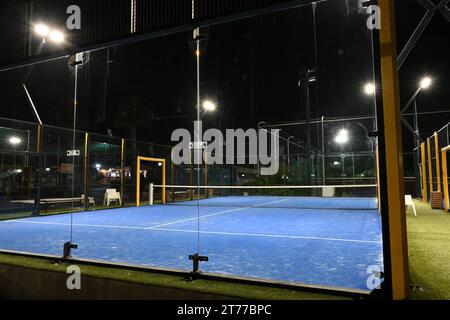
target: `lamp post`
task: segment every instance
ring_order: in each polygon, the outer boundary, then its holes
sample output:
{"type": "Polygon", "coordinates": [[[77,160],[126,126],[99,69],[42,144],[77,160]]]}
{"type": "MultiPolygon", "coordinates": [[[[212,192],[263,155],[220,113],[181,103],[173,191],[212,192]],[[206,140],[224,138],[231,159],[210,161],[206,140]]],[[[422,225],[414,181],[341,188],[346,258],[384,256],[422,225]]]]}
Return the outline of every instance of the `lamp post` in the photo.
{"type": "Polygon", "coordinates": [[[432,84],[433,80],[429,77],[425,77],[421,79],[418,87],[401,111],[401,121],[414,136],[414,144],[415,148],[414,157],[414,165],[416,193],[418,197],[421,193],[421,182],[419,170],[418,166],[420,157],[419,153],[420,145],[422,141],[420,137],[418,122],[417,103],[417,98],[420,93],[424,90],[428,89],[432,84]],[[412,104],[414,109],[413,111],[414,123],[414,128],[409,123],[404,117],[404,115],[408,109],[412,104]]]}
{"type": "MultiPolygon", "coordinates": [[[[335,142],[343,148],[345,144],[347,144],[349,140],[349,132],[345,129],[341,129],[335,138],[335,142]]],[[[344,178],[345,174],[345,156],[344,151],[341,157],[342,167],[342,175],[344,178]]]]}
{"type": "Polygon", "coordinates": [[[325,161],[325,139],[324,126],[325,118],[323,115],[321,118],[321,124],[322,142],[322,175],[323,185],[326,185],[326,177],[325,168],[326,170],[325,161]]]}
{"type": "MultiPolygon", "coordinates": [[[[257,171],[256,176],[259,177],[260,173],[260,169],[259,152],[259,144],[258,142],[258,147],[257,164],[257,171]]],[[[264,121],[260,121],[259,123],[258,121],[257,128],[258,140],[259,138],[259,131],[262,125],[267,124],[268,123],[264,121]]]]}
{"type": "Polygon", "coordinates": [[[296,137],[292,136],[290,136],[287,140],[287,157],[288,173],[290,170],[290,140],[296,137]]]}

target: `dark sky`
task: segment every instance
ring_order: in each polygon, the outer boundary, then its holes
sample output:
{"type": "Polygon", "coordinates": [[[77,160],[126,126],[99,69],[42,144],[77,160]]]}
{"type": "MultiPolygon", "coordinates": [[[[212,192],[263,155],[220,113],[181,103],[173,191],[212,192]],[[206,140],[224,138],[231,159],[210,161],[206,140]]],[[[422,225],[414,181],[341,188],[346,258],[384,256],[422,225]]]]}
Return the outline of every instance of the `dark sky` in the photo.
{"type": "MultiPolygon", "coordinates": [[[[362,87],[373,78],[370,33],[364,26],[365,17],[346,7],[343,0],[318,4],[315,21],[310,6],[275,14],[270,14],[203,29],[208,39],[202,43],[201,68],[201,92],[203,100],[210,99],[218,104],[220,112],[203,116],[207,127],[242,128],[256,127],[258,122],[275,123],[302,121],[306,118],[305,86],[297,87],[308,69],[316,71],[317,81],[310,86],[310,115],[311,119],[339,117],[374,117],[373,100],[363,94],[362,87]]],[[[167,144],[172,130],[179,127],[191,128],[195,116],[196,72],[194,49],[189,31],[139,43],[91,52],[88,63],[79,71],[78,94],[79,106],[77,128],[104,134],[109,128],[117,136],[131,136],[135,134],[141,139],[167,144]]],[[[24,69],[0,74],[0,81],[3,100],[0,116],[33,121],[32,114],[19,83],[26,82],[45,123],[67,127],[72,125],[72,105],[74,90],[73,70],[68,68],[66,58],[37,66],[28,71],[24,69]]],[[[449,40],[450,23],[438,12],[400,71],[401,96],[403,105],[415,90],[422,76],[428,75],[434,78],[433,87],[418,97],[419,112],[450,110],[449,95],[449,40]]],[[[414,0],[397,0],[398,47],[400,51],[426,11],[414,0]]],[[[419,119],[421,132],[428,135],[450,121],[450,112],[430,115],[421,115],[419,119]]],[[[372,131],[372,119],[362,119],[359,124],[345,122],[327,127],[330,136],[345,125],[356,132],[364,127],[372,131]]],[[[301,145],[307,139],[303,126],[284,127],[284,137],[294,135],[301,145]]],[[[319,126],[315,124],[310,127],[312,145],[320,149],[319,126]]],[[[404,130],[405,151],[412,151],[411,136],[404,130]]],[[[353,146],[354,151],[364,151],[369,146],[364,142],[353,146]]],[[[360,131],[358,137],[365,137],[360,131]]]]}

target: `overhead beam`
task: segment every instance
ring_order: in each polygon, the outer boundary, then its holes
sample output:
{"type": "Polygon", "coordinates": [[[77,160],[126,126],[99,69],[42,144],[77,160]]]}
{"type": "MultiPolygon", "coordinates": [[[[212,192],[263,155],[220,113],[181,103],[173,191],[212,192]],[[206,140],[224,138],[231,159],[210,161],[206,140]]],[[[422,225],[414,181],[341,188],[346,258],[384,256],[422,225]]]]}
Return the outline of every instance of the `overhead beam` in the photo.
{"type": "Polygon", "coordinates": [[[450,11],[447,6],[450,0],[441,0],[437,6],[433,4],[430,0],[418,0],[419,3],[427,10],[424,16],[406,44],[402,51],[398,57],[398,69],[400,70],[402,66],[422,35],[434,16],[436,11],[440,11],[446,19],[450,22],[450,11]]]}

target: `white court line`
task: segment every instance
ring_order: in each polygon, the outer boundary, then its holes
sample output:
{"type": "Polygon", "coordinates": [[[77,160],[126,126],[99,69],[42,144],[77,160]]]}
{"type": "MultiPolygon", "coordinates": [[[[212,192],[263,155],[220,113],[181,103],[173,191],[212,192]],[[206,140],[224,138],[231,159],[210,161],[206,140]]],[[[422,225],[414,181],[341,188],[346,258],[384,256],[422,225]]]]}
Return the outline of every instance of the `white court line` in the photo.
{"type": "MultiPolygon", "coordinates": [[[[71,225],[73,226],[84,227],[89,227],[110,228],[129,229],[146,230],[146,228],[142,227],[125,226],[107,225],[102,225],[82,224],[75,224],[75,223],[71,225]]],[[[71,224],[69,223],[43,222],[24,220],[11,220],[9,221],[3,221],[0,223],[25,223],[32,224],[49,225],[66,226],[70,226],[71,224]]]]}
{"type": "MultiPolygon", "coordinates": [[[[347,242],[362,243],[381,244],[383,242],[376,241],[347,239],[333,238],[315,237],[288,235],[259,234],[257,233],[241,233],[225,232],[203,231],[198,232],[202,234],[214,234],[219,235],[240,236],[255,237],[278,238],[293,239],[310,240],[333,241],[347,242]]],[[[145,231],[150,230],[149,228],[137,227],[123,226],[101,225],[79,224],[73,224],[73,226],[84,227],[110,228],[129,229],[136,229],[145,231]]],[[[8,223],[25,223],[36,224],[51,225],[66,226],[70,226],[70,224],[64,223],[39,222],[31,221],[24,221],[15,220],[11,221],[2,221],[8,223]]],[[[156,231],[179,232],[190,233],[197,233],[198,231],[194,230],[187,230],[164,228],[160,228],[156,229],[150,229],[156,231]]]]}
{"type": "MultiPolygon", "coordinates": [[[[137,227],[127,226],[105,225],[78,224],[72,224],[73,226],[84,227],[93,227],[110,228],[129,229],[144,230],[148,230],[170,225],[171,225],[188,221],[196,220],[200,218],[204,218],[223,214],[231,212],[265,205],[274,203],[288,200],[289,199],[285,199],[262,204],[251,207],[245,207],[232,209],[211,214],[198,217],[189,218],[172,222],[149,227],[137,227]]],[[[34,224],[49,225],[70,226],[70,224],[66,223],[48,222],[44,222],[25,220],[11,220],[7,221],[0,221],[0,223],[25,223],[34,224]]]]}
{"type": "Polygon", "coordinates": [[[232,212],[258,207],[281,202],[289,200],[290,199],[281,199],[283,200],[279,200],[261,204],[253,206],[249,206],[245,207],[232,209],[202,216],[198,217],[189,218],[172,222],[158,225],[146,228],[147,229],[154,229],[184,222],[196,220],[209,217],[220,215],[232,212]]]}
{"type": "MultiPolygon", "coordinates": [[[[253,236],[258,237],[281,238],[296,239],[313,240],[336,241],[347,242],[366,243],[379,244],[383,243],[378,241],[362,240],[347,239],[333,238],[313,237],[301,236],[279,235],[264,234],[250,233],[240,233],[224,232],[204,231],[200,231],[198,233],[207,234],[227,235],[238,236],[253,236]]],[[[155,230],[163,231],[180,232],[197,233],[198,231],[192,230],[169,229],[160,228],[155,230]]]]}

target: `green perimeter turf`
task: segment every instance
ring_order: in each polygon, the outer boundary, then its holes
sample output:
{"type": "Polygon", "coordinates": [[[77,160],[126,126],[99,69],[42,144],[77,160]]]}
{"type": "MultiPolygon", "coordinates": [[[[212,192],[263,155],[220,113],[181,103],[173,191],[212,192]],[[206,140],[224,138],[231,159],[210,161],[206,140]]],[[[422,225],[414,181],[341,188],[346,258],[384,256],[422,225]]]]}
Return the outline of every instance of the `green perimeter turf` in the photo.
{"type": "MultiPolygon", "coordinates": [[[[132,270],[110,267],[101,267],[78,263],[84,275],[100,278],[116,280],[162,287],[170,288],[230,297],[231,298],[250,300],[350,300],[351,298],[342,296],[302,291],[298,290],[236,283],[200,279],[193,282],[186,282],[181,275],[171,275],[132,270]]],[[[69,263],[56,264],[47,259],[5,254],[0,254],[0,264],[19,266],[40,270],[60,272],[65,273],[69,263]]]]}
{"type": "Polygon", "coordinates": [[[409,299],[417,299],[450,300],[450,213],[444,210],[433,210],[428,204],[415,200],[418,217],[414,217],[412,210],[408,210],[407,220],[410,274],[410,283],[414,286],[418,286],[420,290],[411,290],[409,299]]]}

